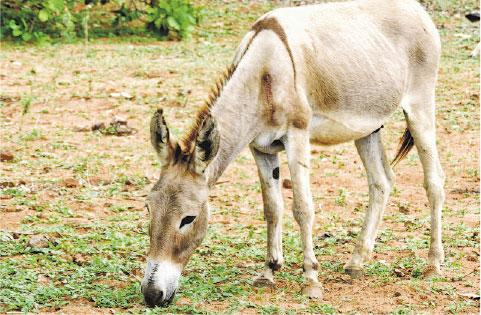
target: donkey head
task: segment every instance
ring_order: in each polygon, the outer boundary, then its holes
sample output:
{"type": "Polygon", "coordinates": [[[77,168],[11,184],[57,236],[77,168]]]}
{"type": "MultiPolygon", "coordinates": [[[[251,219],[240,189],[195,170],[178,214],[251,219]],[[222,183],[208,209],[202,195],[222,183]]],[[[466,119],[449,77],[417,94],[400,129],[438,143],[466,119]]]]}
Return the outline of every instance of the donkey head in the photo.
{"type": "Polygon", "coordinates": [[[151,142],[160,159],[162,166],[159,180],[154,186],[146,201],[150,216],[149,234],[150,238],[150,246],[144,278],[141,283],[142,291],[146,304],[151,307],[167,305],[173,300],[182,270],[195,249],[199,246],[207,231],[208,214],[208,184],[203,172],[215,156],[218,150],[220,140],[215,121],[212,116],[208,113],[199,117],[196,127],[187,141],[188,148],[182,147],[171,136],[160,108],[151,119],[151,142]]]}

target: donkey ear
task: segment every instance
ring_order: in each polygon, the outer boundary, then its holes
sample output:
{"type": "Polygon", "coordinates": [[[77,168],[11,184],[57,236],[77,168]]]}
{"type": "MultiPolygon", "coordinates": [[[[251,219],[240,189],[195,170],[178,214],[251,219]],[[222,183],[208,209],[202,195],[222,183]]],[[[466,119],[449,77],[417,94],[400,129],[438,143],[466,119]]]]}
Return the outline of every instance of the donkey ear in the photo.
{"type": "Polygon", "coordinates": [[[202,120],[199,127],[195,143],[195,169],[198,174],[203,174],[209,163],[213,160],[217,153],[219,148],[220,139],[220,135],[218,131],[217,124],[214,118],[213,118],[210,113],[202,120]]]}
{"type": "Polygon", "coordinates": [[[158,109],[154,114],[151,119],[150,128],[151,138],[151,142],[153,147],[157,153],[161,162],[163,165],[167,164],[171,156],[172,151],[174,146],[170,138],[170,133],[165,120],[162,109],[158,109]]]}

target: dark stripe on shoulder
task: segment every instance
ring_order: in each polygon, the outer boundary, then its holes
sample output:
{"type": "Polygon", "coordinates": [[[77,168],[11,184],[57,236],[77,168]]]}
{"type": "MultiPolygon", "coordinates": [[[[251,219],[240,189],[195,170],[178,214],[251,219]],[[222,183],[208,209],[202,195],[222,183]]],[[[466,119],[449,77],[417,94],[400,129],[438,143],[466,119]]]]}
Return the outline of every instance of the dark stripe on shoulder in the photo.
{"type": "Polygon", "coordinates": [[[292,65],[294,74],[294,81],[296,78],[296,70],[293,55],[287,40],[287,36],[283,28],[275,17],[267,17],[263,19],[256,22],[252,27],[252,29],[255,33],[248,45],[246,49],[246,52],[255,37],[257,36],[257,34],[264,30],[270,30],[274,32],[280,39],[284,45],[288,53],[291,60],[292,65]]]}

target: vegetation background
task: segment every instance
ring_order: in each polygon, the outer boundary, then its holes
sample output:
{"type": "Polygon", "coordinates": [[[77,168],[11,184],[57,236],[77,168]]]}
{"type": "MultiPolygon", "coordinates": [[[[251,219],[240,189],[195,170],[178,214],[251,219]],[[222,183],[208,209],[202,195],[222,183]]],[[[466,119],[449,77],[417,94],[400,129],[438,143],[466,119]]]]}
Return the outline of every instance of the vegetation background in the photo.
{"type": "MultiPolygon", "coordinates": [[[[444,216],[445,263],[443,276],[425,280],[421,274],[426,261],[429,239],[429,215],[419,160],[414,150],[395,170],[397,179],[372,259],[361,279],[352,280],[342,272],[361,227],[368,196],[364,170],[352,144],[312,148],[312,186],[316,204],[315,243],[325,295],[323,301],[310,301],[300,294],[302,257],[298,229],[289,210],[293,192],[283,189],[286,202],[284,243],[286,263],[277,278],[278,286],[273,289],[251,288],[252,278],[262,269],[266,244],[266,231],[255,165],[246,149],[226,172],[210,196],[212,216],[209,234],[186,268],[178,295],[170,308],[145,310],[138,281],[142,276],[148,244],[147,233],[148,219],[143,200],[158,176],[159,165],[149,143],[148,124],[152,111],[163,106],[174,134],[180,137],[217,77],[229,63],[240,39],[260,15],[277,7],[305,4],[313,1],[188,1],[178,0],[139,1],[3,0],[1,4],[0,102],[0,313],[16,311],[26,312],[79,314],[132,313],[238,313],[279,314],[310,313],[324,314],[345,313],[479,313],[479,59],[468,56],[479,41],[479,25],[465,20],[464,14],[480,8],[476,0],[422,0],[439,29],[444,43],[437,95],[438,143],[447,177],[444,216]]],[[[396,112],[382,131],[389,155],[393,155],[405,125],[402,112],[396,112]]],[[[288,178],[288,172],[283,159],[280,177],[288,178]]]]}
{"type": "Polygon", "coordinates": [[[120,36],[149,33],[163,39],[185,38],[189,37],[194,25],[198,23],[201,15],[200,8],[194,6],[187,0],[46,0],[23,1],[15,0],[4,0],[1,4],[2,18],[0,31],[2,36],[20,41],[42,43],[55,41],[72,42],[77,38],[82,37],[87,41],[91,38],[111,36],[120,36]]]}

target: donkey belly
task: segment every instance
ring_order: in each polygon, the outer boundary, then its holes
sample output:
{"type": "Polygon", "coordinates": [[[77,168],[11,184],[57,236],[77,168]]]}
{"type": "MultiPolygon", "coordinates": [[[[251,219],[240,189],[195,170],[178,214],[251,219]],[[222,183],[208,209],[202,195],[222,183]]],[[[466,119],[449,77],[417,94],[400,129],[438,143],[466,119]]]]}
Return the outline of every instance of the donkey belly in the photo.
{"type": "Polygon", "coordinates": [[[312,143],[323,145],[333,145],[355,140],[365,137],[375,131],[382,126],[378,119],[374,120],[368,119],[365,117],[352,117],[342,120],[331,118],[325,115],[318,114],[314,114],[311,121],[310,132],[310,139],[312,143]]]}

